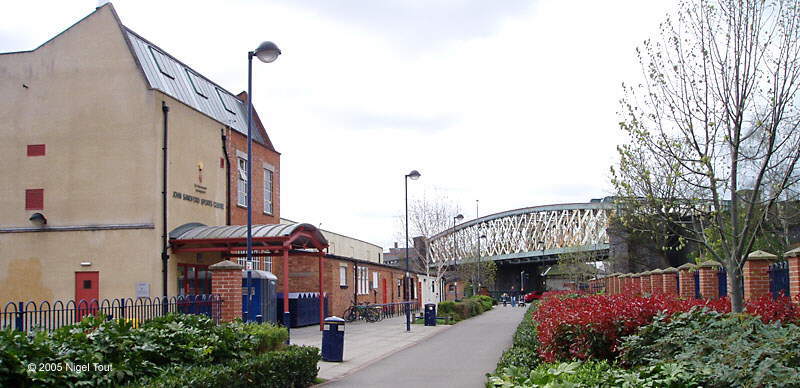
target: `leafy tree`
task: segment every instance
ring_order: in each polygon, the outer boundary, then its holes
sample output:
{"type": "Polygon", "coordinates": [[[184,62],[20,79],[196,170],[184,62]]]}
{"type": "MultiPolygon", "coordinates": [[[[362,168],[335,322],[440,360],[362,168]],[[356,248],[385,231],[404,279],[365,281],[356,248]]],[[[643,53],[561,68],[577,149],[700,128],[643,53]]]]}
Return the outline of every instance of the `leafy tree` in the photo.
{"type": "Polygon", "coordinates": [[[661,24],[659,37],[645,41],[637,51],[643,72],[643,82],[624,87],[625,94],[621,101],[621,127],[629,136],[629,143],[618,147],[620,163],[612,169],[612,182],[618,194],[628,226],[647,230],[648,223],[700,246],[727,269],[732,310],[741,311],[743,307],[742,269],[746,254],[751,251],[787,188],[796,187],[800,173],[797,167],[800,156],[800,115],[797,93],[800,82],[800,0],[690,0],[681,2],[677,10],[661,24]]]}

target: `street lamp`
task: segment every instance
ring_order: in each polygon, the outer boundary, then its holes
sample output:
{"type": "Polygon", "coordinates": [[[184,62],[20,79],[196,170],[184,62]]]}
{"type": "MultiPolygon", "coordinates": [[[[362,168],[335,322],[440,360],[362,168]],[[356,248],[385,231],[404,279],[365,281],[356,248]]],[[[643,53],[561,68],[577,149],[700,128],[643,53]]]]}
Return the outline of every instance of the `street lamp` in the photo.
{"type": "MultiPolygon", "coordinates": [[[[252,262],[252,164],[252,81],[252,60],[254,56],[264,63],[274,62],[281,53],[280,49],[272,41],[264,41],[253,51],[248,52],[248,89],[247,96],[248,100],[247,123],[247,204],[247,237],[246,241],[247,251],[247,262],[252,262]]],[[[284,314],[283,320],[286,327],[289,326],[288,314],[284,314]]]]}
{"type": "MultiPolygon", "coordinates": [[[[453,240],[453,264],[457,266],[457,240],[455,234],[455,228],[457,221],[460,221],[464,219],[464,216],[461,214],[459,214],[452,219],[454,219],[452,232],[453,240]]],[[[454,297],[455,298],[457,297],[457,293],[454,297]]]]}
{"type": "Polygon", "coordinates": [[[408,220],[408,179],[417,180],[422,175],[416,170],[412,170],[410,173],[405,175],[405,236],[406,244],[405,253],[406,269],[404,281],[405,285],[405,294],[404,296],[405,306],[406,324],[407,332],[410,332],[410,315],[409,296],[410,292],[409,285],[409,276],[410,272],[409,257],[409,243],[408,220]]]}

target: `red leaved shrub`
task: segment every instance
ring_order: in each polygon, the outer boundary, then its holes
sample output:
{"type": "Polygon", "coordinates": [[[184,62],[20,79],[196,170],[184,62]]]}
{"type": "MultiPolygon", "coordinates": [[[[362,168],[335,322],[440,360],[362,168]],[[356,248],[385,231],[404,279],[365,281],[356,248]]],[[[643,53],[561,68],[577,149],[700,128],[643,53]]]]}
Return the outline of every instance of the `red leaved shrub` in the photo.
{"type": "MultiPolygon", "coordinates": [[[[588,295],[575,298],[564,297],[569,293],[546,293],[537,309],[532,316],[537,325],[540,356],[548,362],[587,358],[613,360],[618,356],[618,346],[622,337],[636,333],[641,326],[650,324],[659,312],[663,312],[667,315],[688,311],[694,307],[703,307],[723,313],[730,313],[730,300],[726,297],[712,300],[700,299],[681,299],[672,295],[658,294],[648,297],[622,294],[612,295],[588,295]]],[[[800,311],[797,306],[793,305],[788,297],[781,297],[773,300],[769,295],[747,303],[745,309],[748,314],[761,317],[764,322],[780,321],[784,322],[797,321],[800,317],[800,311]]]]}
{"type": "Polygon", "coordinates": [[[786,322],[797,322],[800,318],[800,312],[795,304],[793,304],[788,296],[780,296],[774,299],[769,295],[764,295],[756,299],[747,302],[745,306],[745,312],[751,315],[760,317],[763,322],[768,323],[777,321],[786,322]]]}

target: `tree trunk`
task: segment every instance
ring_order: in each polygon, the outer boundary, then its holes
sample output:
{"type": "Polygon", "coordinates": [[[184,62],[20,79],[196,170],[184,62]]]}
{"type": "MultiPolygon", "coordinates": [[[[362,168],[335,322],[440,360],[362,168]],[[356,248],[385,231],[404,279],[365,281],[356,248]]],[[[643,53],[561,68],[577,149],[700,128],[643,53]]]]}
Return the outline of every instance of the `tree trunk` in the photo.
{"type": "Polygon", "coordinates": [[[734,263],[725,263],[725,267],[727,272],[727,277],[728,295],[730,299],[731,311],[735,313],[743,312],[744,304],[743,272],[741,267],[735,260],[734,263]]]}

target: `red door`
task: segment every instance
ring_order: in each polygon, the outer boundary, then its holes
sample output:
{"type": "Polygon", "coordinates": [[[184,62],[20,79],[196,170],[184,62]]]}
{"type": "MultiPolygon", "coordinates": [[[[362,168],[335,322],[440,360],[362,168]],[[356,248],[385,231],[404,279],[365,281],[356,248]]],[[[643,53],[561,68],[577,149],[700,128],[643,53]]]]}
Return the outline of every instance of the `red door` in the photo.
{"type": "Polygon", "coordinates": [[[97,311],[99,295],[99,272],[95,271],[90,272],[75,272],[75,296],[76,320],[80,320],[84,315],[92,314],[97,311]]]}
{"type": "Polygon", "coordinates": [[[385,304],[387,303],[388,290],[387,287],[387,279],[383,277],[382,281],[383,299],[382,303],[385,304]]]}

